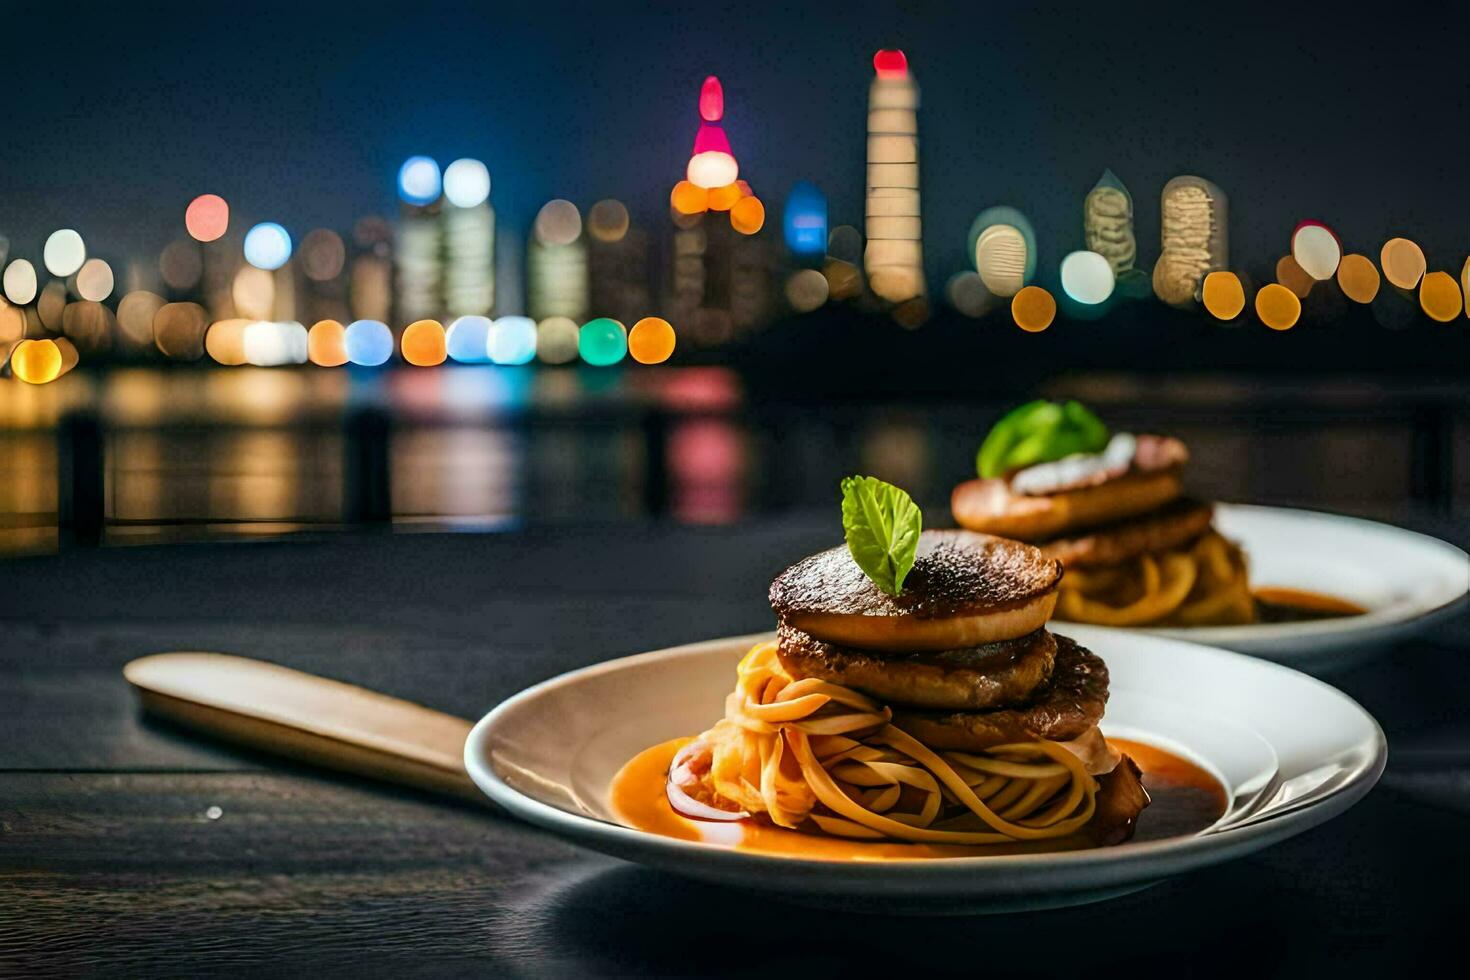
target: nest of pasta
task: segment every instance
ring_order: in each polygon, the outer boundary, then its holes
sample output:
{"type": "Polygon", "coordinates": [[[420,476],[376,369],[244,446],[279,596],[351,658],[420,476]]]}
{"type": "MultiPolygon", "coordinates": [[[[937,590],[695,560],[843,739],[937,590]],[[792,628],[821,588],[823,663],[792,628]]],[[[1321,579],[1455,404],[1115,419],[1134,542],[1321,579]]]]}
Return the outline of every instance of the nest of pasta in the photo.
{"type": "Polygon", "coordinates": [[[1080,846],[1117,843],[1130,837],[1147,800],[1136,765],[1109,745],[1098,728],[1107,698],[1107,671],[1101,659],[1065,637],[1056,637],[1019,610],[1051,609],[1059,574],[1056,563],[1023,544],[971,533],[925,531],[901,602],[878,591],[864,577],[845,574],[846,549],[834,549],[791,567],[777,579],[770,594],[781,625],[777,639],[756,645],[741,661],[722,719],[679,751],[669,771],[670,801],[684,814],[714,819],[757,818],[781,827],[848,838],[975,846],[1039,841],[1080,846]],[[970,646],[944,645],[956,637],[1025,630],[970,646]],[[993,578],[990,589],[975,588],[975,580],[993,578]]]}

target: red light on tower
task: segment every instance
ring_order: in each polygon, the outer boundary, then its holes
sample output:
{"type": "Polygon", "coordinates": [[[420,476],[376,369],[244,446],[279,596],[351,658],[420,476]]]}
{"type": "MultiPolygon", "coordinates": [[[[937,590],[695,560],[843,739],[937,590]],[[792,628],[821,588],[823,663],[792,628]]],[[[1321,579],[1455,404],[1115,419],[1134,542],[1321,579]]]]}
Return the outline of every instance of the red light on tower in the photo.
{"type": "Polygon", "coordinates": [[[711,75],[704,80],[699,97],[699,111],[702,119],[706,122],[717,122],[722,119],[724,111],[724,99],[722,85],[716,76],[711,75]]]}
{"type": "Polygon", "coordinates": [[[873,60],[874,67],[878,76],[882,78],[902,78],[908,75],[908,69],[906,56],[902,50],[894,49],[882,49],[875,53],[873,60]]]}
{"type": "Polygon", "coordinates": [[[720,152],[733,156],[733,150],[726,134],[720,126],[704,122],[699,128],[693,148],[693,154],[696,155],[707,152],[720,152]]]}

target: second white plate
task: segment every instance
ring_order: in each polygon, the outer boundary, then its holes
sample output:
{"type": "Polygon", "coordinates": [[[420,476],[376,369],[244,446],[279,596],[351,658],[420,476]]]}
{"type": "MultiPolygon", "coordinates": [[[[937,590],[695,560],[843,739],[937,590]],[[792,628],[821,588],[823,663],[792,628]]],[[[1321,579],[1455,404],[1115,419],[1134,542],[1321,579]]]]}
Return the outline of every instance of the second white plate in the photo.
{"type": "Polygon", "coordinates": [[[1364,615],[1302,622],[1212,627],[1168,627],[1140,631],[1243,652],[1316,673],[1328,672],[1420,631],[1462,606],[1470,585],[1470,559],[1463,550],[1437,539],[1373,521],[1305,510],[1222,503],[1216,507],[1215,527],[1226,537],[1239,543],[1247,553],[1252,587],[1275,586],[1324,593],[1352,601],[1368,610],[1364,615]]]}

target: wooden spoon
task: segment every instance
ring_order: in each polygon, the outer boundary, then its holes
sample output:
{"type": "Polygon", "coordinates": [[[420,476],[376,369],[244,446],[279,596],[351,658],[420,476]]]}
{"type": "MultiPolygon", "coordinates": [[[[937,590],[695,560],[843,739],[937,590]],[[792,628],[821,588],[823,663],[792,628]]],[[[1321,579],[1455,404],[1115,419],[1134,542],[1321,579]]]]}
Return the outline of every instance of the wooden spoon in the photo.
{"type": "Polygon", "coordinates": [[[361,775],[484,802],[486,798],[470,779],[463,765],[463,746],[472,726],[470,721],[355,686],[251,658],[204,652],[173,652],[146,656],[126,664],[123,676],[135,687],[144,709],[196,730],[262,750],[361,775]]]}

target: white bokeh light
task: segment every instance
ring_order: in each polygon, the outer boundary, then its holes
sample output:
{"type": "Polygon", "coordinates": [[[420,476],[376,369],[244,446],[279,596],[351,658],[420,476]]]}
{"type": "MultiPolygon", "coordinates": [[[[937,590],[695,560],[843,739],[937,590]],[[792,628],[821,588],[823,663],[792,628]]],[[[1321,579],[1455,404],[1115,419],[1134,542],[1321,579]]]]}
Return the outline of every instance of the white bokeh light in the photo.
{"type": "Polygon", "coordinates": [[[453,162],[444,170],[442,183],[444,196],[456,207],[465,208],[475,207],[487,200],[490,192],[490,175],[484,163],[475,159],[463,158],[453,162]]]}
{"type": "Polygon", "coordinates": [[[60,229],[51,234],[44,245],[43,260],[45,267],[54,277],[63,278],[76,274],[86,260],[86,249],[81,235],[73,229],[60,229]]]}

